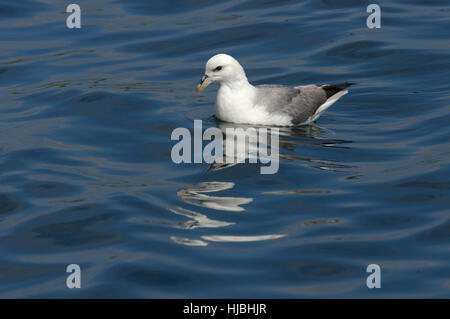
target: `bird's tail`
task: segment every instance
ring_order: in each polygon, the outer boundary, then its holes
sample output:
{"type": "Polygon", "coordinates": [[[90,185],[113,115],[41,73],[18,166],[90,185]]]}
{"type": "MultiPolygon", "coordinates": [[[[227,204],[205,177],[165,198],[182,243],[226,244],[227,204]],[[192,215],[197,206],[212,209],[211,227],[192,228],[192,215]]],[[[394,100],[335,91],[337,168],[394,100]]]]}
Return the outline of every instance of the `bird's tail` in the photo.
{"type": "Polygon", "coordinates": [[[327,99],[339,92],[344,90],[348,87],[355,84],[356,83],[344,82],[346,83],[342,83],[330,85],[325,85],[321,87],[325,91],[327,98],[327,99]]]}

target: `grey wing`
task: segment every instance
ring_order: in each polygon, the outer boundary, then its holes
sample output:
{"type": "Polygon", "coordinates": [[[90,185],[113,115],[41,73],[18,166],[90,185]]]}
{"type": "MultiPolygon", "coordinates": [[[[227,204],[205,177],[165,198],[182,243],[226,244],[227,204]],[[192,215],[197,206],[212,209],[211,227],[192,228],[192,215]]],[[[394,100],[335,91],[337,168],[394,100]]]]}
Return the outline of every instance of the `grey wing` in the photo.
{"type": "Polygon", "coordinates": [[[326,92],[320,87],[312,85],[293,87],[289,87],[277,85],[258,85],[258,102],[261,104],[266,106],[269,112],[286,114],[290,116],[293,124],[299,124],[305,122],[310,116],[314,115],[316,111],[327,99],[326,92]]]}

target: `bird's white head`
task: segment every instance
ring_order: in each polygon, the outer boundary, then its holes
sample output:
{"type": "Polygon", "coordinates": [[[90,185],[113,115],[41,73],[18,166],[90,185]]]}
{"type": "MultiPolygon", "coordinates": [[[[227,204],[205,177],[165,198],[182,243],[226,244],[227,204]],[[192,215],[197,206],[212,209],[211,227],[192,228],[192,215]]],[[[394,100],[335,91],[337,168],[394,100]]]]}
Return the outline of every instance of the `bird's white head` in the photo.
{"type": "Polygon", "coordinates": [[[229,55],[225,54],[217,54],[209,59],[206,64],[205,73],[200,82],[197,86],[197,91],[199,92],[206,88],[209,84],[214,82],[220,85],[224,83],[234,83],[242,81],[247,81],[244,69],[243,68],[236,59],[229,55]]]}

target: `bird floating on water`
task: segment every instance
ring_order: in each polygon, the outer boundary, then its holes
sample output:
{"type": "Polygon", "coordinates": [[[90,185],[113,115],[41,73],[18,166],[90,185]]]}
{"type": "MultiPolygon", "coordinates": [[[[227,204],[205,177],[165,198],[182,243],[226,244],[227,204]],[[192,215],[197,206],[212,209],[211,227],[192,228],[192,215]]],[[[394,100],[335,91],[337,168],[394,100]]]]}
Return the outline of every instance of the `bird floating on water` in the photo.
{"type": "Polygon", "coordinates": [[[244,124],[262,125],[291,126],[311,123],[318,119],[323,112],[344,95],[349,92],[345,89],[353,84],[348,82],[339,84],[318,86],[310,85],[291,87],[280,85],[260,85],[254,86],[249,83],[244,70],[238,61],[228,54],[217,54],[208,60],[206,64],[205,73],[197,87],[198,93],[215,81],[219,86],[216,104],[216,117],[223,121],[244,124]]]}

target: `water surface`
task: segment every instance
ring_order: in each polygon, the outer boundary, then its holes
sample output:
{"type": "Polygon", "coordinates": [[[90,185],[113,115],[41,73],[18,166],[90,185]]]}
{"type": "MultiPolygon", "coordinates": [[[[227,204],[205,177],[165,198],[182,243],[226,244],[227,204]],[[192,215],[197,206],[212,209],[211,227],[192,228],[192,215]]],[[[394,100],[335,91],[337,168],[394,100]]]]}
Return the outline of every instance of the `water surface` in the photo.
{"type": "Polygon", "coordinates": [[[59,297],[219,298],[234,297],[274,298],[335,297],[450,297],[450,55],[450,6],[444,1],[382,1],[382,28],[369,30],[366,25],[368,1],[203,1],[79,0],[82,11],[82,29],[67,29],[65,6],[61,1],[43,0],[12,1],[0,0],[0,296],[4,298],[59,297]],[[212,170],[208,164],[174,164],[171,159],[171,131],[180,126],[193,131],[194,119],[203,120],[203,128],[223,126],[213,118],[215,87],[198,94],[194,91],[209,56],[223,52],[233,55],[242,63],[252,84],[274,83],[288,85],[357,82],[350,92],[326,112],[314,126],[280,130],[280,166],[277,175],[260,175],[260,164],[242,163],[212,170]],[[78,263],[82,270],[82,288],[73,290],[66,288],[67,264],[78,263]],[[382,270],[382,288],[370,290],[366,285],[366,266],[378,263],[382,270]]]}

